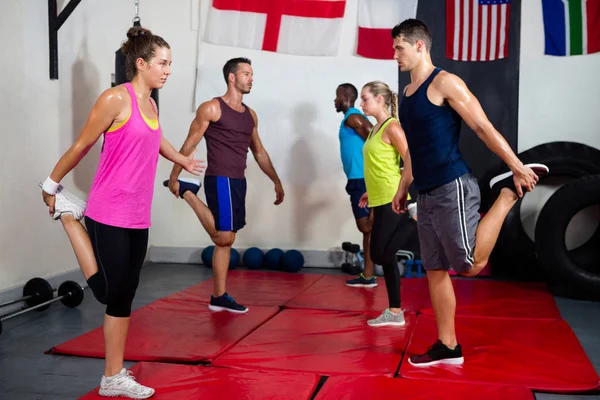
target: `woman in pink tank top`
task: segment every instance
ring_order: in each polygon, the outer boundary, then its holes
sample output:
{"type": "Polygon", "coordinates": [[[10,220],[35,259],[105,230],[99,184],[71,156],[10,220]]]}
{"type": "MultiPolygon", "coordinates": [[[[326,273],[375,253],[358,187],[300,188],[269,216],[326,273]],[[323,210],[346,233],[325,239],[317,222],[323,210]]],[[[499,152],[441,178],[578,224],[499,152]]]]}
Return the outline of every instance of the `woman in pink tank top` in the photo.
{"type": "Polygon", "coordinates": [[[170,74],[171,54],[170,47],[164,39],[140,27],[133,27],[127,33],[128,41],[121,47],[126,56],[127,83],[108,89],[101,94],[91,111],[87,122],[76,142],[66,151],[42,186],[44,200],[54,220],[60,219],[71,242],[84,277],[96,298],[105,305],[104,334],[106,361],[99,392],[101,396],[121,396],[135,398],[149,398],[155,390],[139,384],[123,366],[123,361],[132,304],[138,284],[140,272],[147,250],[155,176],[159,155],[183,167],[187,171],[198,176],[204,169],[203,162],[181,155],[164,137],[159,124],[156,105],[150,96],[152,90],[162,88],[170,74]],[[87,204],[63,188],[59,183],[79,162],[103,134],[104,140],[100,159],[87,204]],[[84,216],[87,229],[79,222],[84,216]]]}

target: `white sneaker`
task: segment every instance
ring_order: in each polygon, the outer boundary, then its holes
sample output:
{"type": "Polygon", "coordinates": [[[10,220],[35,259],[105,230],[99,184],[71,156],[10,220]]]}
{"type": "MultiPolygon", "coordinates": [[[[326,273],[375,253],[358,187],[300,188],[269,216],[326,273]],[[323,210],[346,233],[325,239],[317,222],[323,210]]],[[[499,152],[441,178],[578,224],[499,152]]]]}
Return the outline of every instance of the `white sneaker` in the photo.
{"type": "Polygon", "coordinates": [[[119,373],[111,377],[102,376],[99,394],[100,396],[111,397],[116,397],[120,396],[135,399],[145,399],[151,397],[155,393],[154,389],[139,384],[129,370],[123,368],[119,373]]]}
{"type": "MultiPolygon", "coordinates": [[[[86,202],[67,190],[60,184],[55,196],[55,212],[52,218],[57,221],[64,214],[71,214],[78,221],[83,218],[86,207],[86,202]]],[[[42,183],[38,184],[41,188],[42,183]]]]}
{"type": "MultiPolygon", "coordinates": [[[[516,192],[516,190],[513,179],[513,171],[509,171],[504,173],[500,174],[495,177],[490,181],[489,185],[491,189],[499,191],[502,187],[506,187],[516,192]],[[498,188],[494,188],[495,185],[498,188]]],[[[543,164],[537,163],[530,163],[524,165],[530,168],[539,177],[543,176],[549,173],[549,167],[543,164]]]]}

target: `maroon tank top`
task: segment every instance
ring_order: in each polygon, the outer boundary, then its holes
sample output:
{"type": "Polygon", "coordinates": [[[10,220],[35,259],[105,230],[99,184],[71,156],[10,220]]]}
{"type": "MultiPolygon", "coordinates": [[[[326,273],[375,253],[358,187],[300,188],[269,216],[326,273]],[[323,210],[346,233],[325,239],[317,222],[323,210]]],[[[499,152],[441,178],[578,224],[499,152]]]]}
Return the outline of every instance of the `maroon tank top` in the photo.
{"type": "Polygon", "coordinates": [[[247,156],[250,143],[250,138],[255,125],[254,120],[248,107],[242,103],[246,111],[240,112],[233,109],[228,105],[219,97],[216,97],[220,104],[221,116],[218,121],[210,123],[204,135],[206,140],[207,152],[207,167],[205,175],[214,176],[221,176],[238,179],[243,179],[245,175],[247,156]]]}

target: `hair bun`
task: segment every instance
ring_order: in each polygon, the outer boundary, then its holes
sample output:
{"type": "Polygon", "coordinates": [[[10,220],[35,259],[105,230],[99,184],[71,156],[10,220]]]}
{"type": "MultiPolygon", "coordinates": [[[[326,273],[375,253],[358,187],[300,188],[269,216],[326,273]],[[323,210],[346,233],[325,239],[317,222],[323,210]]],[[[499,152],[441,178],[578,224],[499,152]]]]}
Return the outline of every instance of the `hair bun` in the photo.
{"type": "Polygon", "coordinates": [[[135,27],[130,28],[127,34],[128,39],[131,40],[141,36],[150,35],[153,33],[149,30],[138,26],[133,26],[135,27]]]}
{"type": "Polygon", "coordinates": [[[143,28],[139,26],[134,26],[129,29],[127,33],[127,37],[128,39],[121,47],[123,54],[127,55],[133,43],[136,39],[144,36],[149,37],[154,36],[150,30],[143,28]]]}

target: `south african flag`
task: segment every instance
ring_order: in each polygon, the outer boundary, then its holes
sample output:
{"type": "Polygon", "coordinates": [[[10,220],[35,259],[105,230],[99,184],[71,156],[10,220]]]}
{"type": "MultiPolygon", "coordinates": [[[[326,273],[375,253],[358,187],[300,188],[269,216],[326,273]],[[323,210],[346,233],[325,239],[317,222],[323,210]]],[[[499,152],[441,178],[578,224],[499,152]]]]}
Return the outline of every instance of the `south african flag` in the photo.
{"type": "Polygon", "coordinates": [[[542,0],[545,37],[545,54],[560,56],[580,55],[600,52],[600,0],[542,0]]]}

